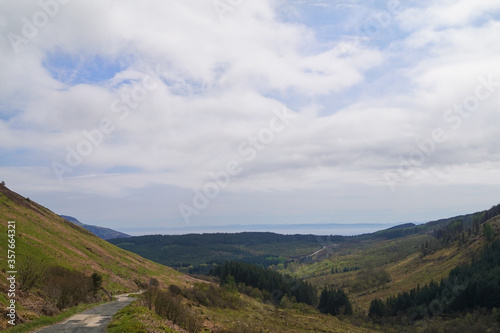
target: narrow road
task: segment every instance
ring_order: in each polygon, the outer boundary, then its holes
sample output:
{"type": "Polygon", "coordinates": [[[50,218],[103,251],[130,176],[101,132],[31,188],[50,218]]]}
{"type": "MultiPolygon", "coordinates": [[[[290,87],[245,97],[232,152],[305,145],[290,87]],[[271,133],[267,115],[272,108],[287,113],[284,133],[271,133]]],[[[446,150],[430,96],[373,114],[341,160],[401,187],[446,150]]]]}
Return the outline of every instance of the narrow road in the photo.
{"type": "Polygon", "coordinates": [[[114,315],[117,312],[135,300],[137,298],[128,297],[127,293],[122,295],[117,295],[118,300],[113,302],[102,305],[85,311],[75,315],[58,324],[44,328],[34,332],[41,333],[64,332],[72,333],[74,332],[91,333],[97,333],[106,332],[106,328],[114,315]]]}
{"type": "Polygon", "coordinates": [[[306,257],[310,257],[313,256],[326,249],[326,248],[324,245],[322,248],[313,253],[306,256],[306,257]]]}

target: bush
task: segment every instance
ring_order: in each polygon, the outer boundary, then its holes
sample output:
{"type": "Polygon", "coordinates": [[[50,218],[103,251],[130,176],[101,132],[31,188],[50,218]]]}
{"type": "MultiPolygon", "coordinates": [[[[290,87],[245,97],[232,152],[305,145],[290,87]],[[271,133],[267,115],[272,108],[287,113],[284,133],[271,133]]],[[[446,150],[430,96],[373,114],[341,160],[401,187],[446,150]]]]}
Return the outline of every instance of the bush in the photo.
{"type": "Polygon", "coordinates": [[[181,295],[182,293],[182,292],[181,288],[176,285],[173,284],[169,286],[169,291],[174,295],[181,295]]]}
{"type": "Polygon", "coordinates": [[[159,287],[159,283],[158,279],[154,278],[150,278],[150,283],[149,281],[150,286],[157,287],[159,287]]]}
{"type": "Polygon", "coordinates": [[[184,306],[182,304],[179,296],[173,294],[168,292],[159,290],[154,287],[143,293],[143,298],[147,298],[153,302],[155,313],[170,320],[175,324],[180,326],[189,332],[195,333],[201,331],[203,322],[201,318],[199,318],[192,312],[184,306]]]}
{"type": "Polygon", "coordinates": [[[156,289],[152,288],[151,288],[142,293],[142,303],[150,310],[152,310],[155,300],[156,294],[156,289]]]}
{"type": "Polygon", "coordinates": [[[55,266],[48,269],[45,279],[44,288],[47,295],[60,310],[69,307],[79,304],[81,302],[90,301],[93,295],[93,282],[91,277],[86,277],[83,273],[67,269],[62,267],[55,266]]]}
{"type": "Polygon", "coordinates": [[[45,273],[45,267],[34,259],[29,257],[25,258],[27,259],[22,260],[18,268],[18,280],[20,285],[20,289],[24,291],[28,291],[34,287],[44,279],[45,273]]]}
{"type": "Polygon", "coordinates": [[[189,288],[184,290],[183,295],[188,299],[198,303],[204,306],[223,308],[227,308],[236,309],[240,307],[241,301],[238,293],[230,290],[224,287],[217,287],[211,284],[210,285],[204,284],[196,284],[193,288],[189,288]]]}

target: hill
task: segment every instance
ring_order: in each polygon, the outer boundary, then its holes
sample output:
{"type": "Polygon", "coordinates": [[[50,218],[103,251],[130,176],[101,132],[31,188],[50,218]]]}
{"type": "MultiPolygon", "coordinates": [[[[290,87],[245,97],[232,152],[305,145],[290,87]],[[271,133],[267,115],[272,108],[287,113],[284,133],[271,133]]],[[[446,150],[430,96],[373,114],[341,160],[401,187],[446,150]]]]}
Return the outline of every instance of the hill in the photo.
{"type": "Polygon", "coordinates": [[[64,215],[59,215],[68,221],[73,223],[81,227],[82,227],[91,232],[95,235],[105,240],[117,238],[127,238],[132,236],[112,229],[94,225],[90,225],[82,223],[77,219],[73,217],[64,215]]]}
{"type": "MultiPolygon", "coordinates": [[[[276,265],[286,261],[301,258],[322,248],[317,236],[309,235],[283,235],[267,232],[244,232],[233,234],[225,233],[209,234],[167,235],[153,235],[132,237],[125,239],[112,239],[108,241],[113,244],[142,256],[171,267],[187,270],[191,269],[204,270],[200,265],[207,267],[215,264],[221,264],[228,260],[237,260],[252,263],[261,264],[265,266],[276,265]]],[[[209,272],[206,267],[205,272],[209,272]]]]}
{"type": "Polygon", "coordinates": [[[300,270],[305,277],[324,275],[331,271],[344,272],[372,268],[389,261],[401,260],[420,251],[422,246],[426,241],[435,245],[434,240],[456,241],[458,236],[470,229],[477,233],[481,224],[500,213],[500,205],[484,211],[442,219],[418,225],[407,223],[371,233],[354,236],[345,236],[285,235],[267,232],[215,233],[176,235],[149,235],[132,237],[124,239],[109,239],[111,243],[152,260],[187,273],[206,273],[215,265],[234,260],[256,264],[277,269],[284,269],[290,267],[304,266],[300,270]],[[329,260],[333,256],[342,261],[338,264],[319,264],[324,260],[329,260]],[[345,254],[351,254],[349,260],[344,260],[345,254]],[[351,253],[356,253],[357,260],[353,260],[351,253]]]}
{"type": "MultiPolygon", "coordinates": [[[[174,283],[182,285],[194,280],[172,269],[153,262],[114,246],[81,227],[69,222],[41,205],[10,190],[4,186],[0,186],[0,252],[7,256],[8,234],[8,221],[15,221],[14,243],[15,261],[13,268],[20,271],[24,267],[42,267],[46,268],[59,267],[61,271],[70,270],[88,277],[97,272],[102,278],[102,286],[107,293],[117,293],[137,290],[142,287],[149,284],[150,279],[154,278],[166,284],[174,283]]],[[[43,313],[46,301],[38,295],[27,290],[19,290],[16,295],[19,306],[19,321],[35,318],[43,313]]],[[[7,267],[2,267],[0,282],[1,295],[0,302],[4,308],[7,304],[7,267]]],[[[6,315],[0,319],[0,327],[6,328],[6,315]]],[[[20,288],[19,281],[17,287],[20,288]]]]}

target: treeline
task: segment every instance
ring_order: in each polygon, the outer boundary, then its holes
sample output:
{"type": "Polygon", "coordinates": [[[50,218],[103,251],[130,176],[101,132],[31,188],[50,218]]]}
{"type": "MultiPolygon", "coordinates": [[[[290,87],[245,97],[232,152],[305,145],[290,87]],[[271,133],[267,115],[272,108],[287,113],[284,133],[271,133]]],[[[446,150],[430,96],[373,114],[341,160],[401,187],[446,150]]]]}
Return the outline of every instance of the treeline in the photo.
{"type": "Polygon", "coordinates": [[[458,217],[452,220],[444,226],[440,228],[434,229],[434,236],[438,239],[443,239],[449,241],[457,240],[460,235],[464,232],[466,232],[470,235],[471,234],[478,235],[480,232],[480,226],[492,218],[500,215],[500,204],[494,206],[487,210],[481,212],[477,212],[473,214],[466,216],[458,217]]]}
{"type": "Polygon", "coordinates": [[[373,238],[392,239],[404,237],[422,232],[425,228],[425,225],[417,226],[412,223],[407,223],[384,230],[377,231],[373,234],[373,238]]]}
{"type": "Polygon", "coordinates": [[[477,308],[484,308],[491,309],[500,307],[500,242],[497,241],[485,248],[480,258],[469,264],[458,266],[450,272],[448,278],[444,279],[439,283],[433,281],[423,287],[418,286],[412,290],[387,298],[385,302],[377,299],[372,301],[369,313],[371,317],[406,315],[415,320],[444,313],[471,311],[477,308]]]}
{"type": "Polygon", "coordinates": [[[300,241],[303,242],[317,243],[317,236],[309,235],[285,235],[268,232],[243,232],[239,233],[218,233],[196,234],[174,235],[151,235],[139,236],[123,239],[114,239],[109,241],[114,244],[125,243],[133,243],[137,245],[156,245],[167,246],[171,245],[192,246],[198,246],[218,244],[237,245],[256,245],[274,243],[284,243],[300,241]]]}
{"type": "Polygon", "coordinates": [[[487,210],[457,217],[428,223],[429,227],[433,227],[433,233],[434,239],[427,241],[421,245],[421,251],[424,256],[432,253],[454,242],[458,241],[461,246],[466,243],[473,237],[482,234],[489,240],[494,239],[494,231],[491,225],[487,221],[499,215],[500,215],[500,204],[487,210]]]}
{"type": "Polygon", "coordinates": [[[240,283],[267,291],[271,294],[272,301],[276,304],[280,304],[281,298],[285,295],[295,298],[297,302],[304,303],[311,305],[316,306],[317,302],[316,290],[308,283],[296,278],[281,274],[277,272],[259,266],[246,263],[242,263],[233,261],[227,262],[210,271],[210,275],[218,276],[221,280],[221,284],[227,283],[234,279],[234,283],[240,283]]]}

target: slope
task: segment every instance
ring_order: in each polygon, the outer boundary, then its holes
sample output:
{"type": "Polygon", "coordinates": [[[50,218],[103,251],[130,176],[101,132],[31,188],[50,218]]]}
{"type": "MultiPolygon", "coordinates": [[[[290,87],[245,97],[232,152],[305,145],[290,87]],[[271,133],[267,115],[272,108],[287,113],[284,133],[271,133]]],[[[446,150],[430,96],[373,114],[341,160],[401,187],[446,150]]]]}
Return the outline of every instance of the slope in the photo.
{"type": "MultiPolygon", "coordinates": [[[[121,249],[99,238],[83,228],[67,221],[41,205],[10,190],[4,186],[0,186],[0,252],[6,256],[8,243],[7,230],[8,221],[15,221],[15,269],[19,268],[22,264],[31,261],[41,263],[45,266],[59,266],[85,273],[88,277],[95,272],[103,276],[103,287],[111,293],[137,290],[141,286],[147,285],[152,277],[166,283],[186,284],[192,279],[172,269],[150,261],[139,256],[121,249]]],[[[32,318],[38,315],[34,301],[29,293],[19,291],[16,296],[20,305],[19,316],[27,318],[32,318]]],[[[0,287],[1,291],[0,302],[3,306],[7,304],[7,269],[3,263],[0,275],[0,287]]],[[[6,316],[2,316],[0,327],[5,327],[6,316]]],[[[1,261],[7,263],[4,257],[1,261]]]]}
{"type": "Polygon", "coordinates": [[[459,265],[470,262],[479,255],[488,241],[484,235],[484,229],[486,225],[492,226],[493,234],[500,234],[500,225],[499,206],[495,206],[485,211],[427,223],[421,232],[403,237],[377,240],[368,238],[357,243],[347,243],[331,246],[327,257],[311,263],[293,263],[288,266],[285,272],[304,279],[316,286],[332,285],[349,291],[349,295],[356,305],[363,310],[367,310],[371,301],[376,298],[384,299],[388,296],[415,288],[418,284],[423,285],[433,280],[438,281],[447,276],[450,271],[459,265]]]}

